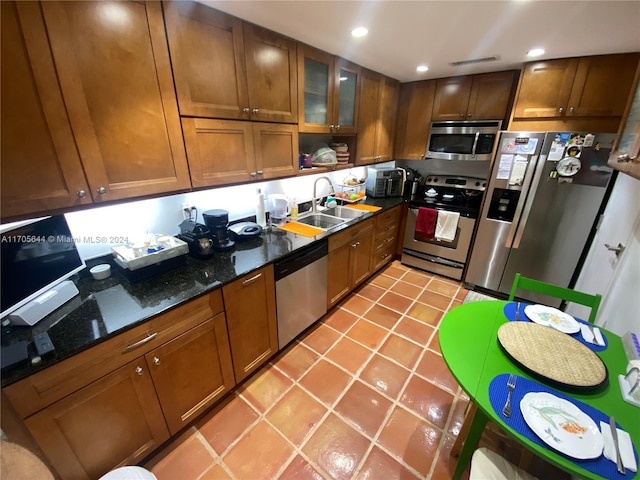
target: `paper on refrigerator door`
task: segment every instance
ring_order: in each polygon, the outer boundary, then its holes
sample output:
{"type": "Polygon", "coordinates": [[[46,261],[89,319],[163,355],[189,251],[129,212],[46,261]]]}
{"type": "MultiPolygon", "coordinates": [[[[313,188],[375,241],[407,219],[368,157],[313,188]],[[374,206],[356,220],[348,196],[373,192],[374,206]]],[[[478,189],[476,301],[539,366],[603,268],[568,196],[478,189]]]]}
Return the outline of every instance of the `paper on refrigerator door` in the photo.
{"type": "Polygon", "coordinates": [[[509,154],[501,154],[500,157],[496,179],[508,179],[511,171],[511,169],[515,155],[509,154]]]}
{"type": "Polygon", "coordinates": [[[509,185],[522,185],[525,177],[526,169],[528,164],[527,157],[519,155],[515,155],[515,160],[512,167],[509,179],[509,185]]]}

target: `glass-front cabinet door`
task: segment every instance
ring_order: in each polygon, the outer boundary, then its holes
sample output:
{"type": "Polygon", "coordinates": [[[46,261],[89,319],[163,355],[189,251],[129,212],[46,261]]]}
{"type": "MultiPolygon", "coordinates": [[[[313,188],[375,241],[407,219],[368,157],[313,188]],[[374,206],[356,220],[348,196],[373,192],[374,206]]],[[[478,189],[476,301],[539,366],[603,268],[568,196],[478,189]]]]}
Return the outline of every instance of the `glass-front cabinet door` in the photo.
{"type": "Polygon", "coordinates": [[[337,106],[336,121],[334,125],[333,133],[352,134],[356,134],[356,128],[357,108],[360,72],[360,67],[338,58],[336,70],[337,76],[336,88],[337,106]]]}
{"type": "Polygon", "coordinates": [[[357,107],[360,71],[360,67],[326,53],[300,44],[298,51],[299,131],[305,133],[346,134],[356,134],[357,107]]]}

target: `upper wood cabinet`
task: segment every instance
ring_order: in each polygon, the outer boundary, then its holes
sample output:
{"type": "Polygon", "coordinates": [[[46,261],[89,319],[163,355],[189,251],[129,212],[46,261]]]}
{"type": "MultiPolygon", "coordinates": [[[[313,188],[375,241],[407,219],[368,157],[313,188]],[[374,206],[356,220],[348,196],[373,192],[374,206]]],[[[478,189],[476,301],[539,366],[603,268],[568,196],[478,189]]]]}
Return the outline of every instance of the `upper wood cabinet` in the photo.
{"type": "Polygon", "coordinates": [[[307,133],[355,134],[357,130],[357,119],[360,79],[360,67],[330,54],[299,43],[298,48],[298,81],[299,131],[307,133]]]}
{"type": "Polygon", "coordinates": [[[514,107],[513,118],[551,118],[575,116],[586,117],[619,116],[623,114],[633,81],[640,53],[621,54],[551,60],[529,63],[525,65],[514,107]]]}
{"type": "Polygon", "coordinates": [[[188,116],[252,120],[273,122],[296,123],[298,118],[297,105],[297,89],[296,42],[292,40],[195,2],[165,2],[164,6],[168,38],[179,105],[181,115],[188,116]]]}
{"type": "Polygon", "coordinates": [[[396,124],[399,83],[395,80],[374,72],[362,69],[361,97],[358,118],[358,137],[357,142],[356,165],[384,162],[393,159],[393,142],[396,124]]]}
{"type": "Polygon", "coordinates": [[[231,351],[236,381],[240,382],[267,361],[278,349],[275,286],[273,266],[269,265],[236,280],[222,288],[226,314],[231,351]]]}
{"type": "Polygon", "coordinates": [[[395,143],[395,159],[406,159],[421,160],[425,158],[428,137],[433,108],[436,80],[405,83],[400,85],[395,143]]]}
{"type": "Polygon", "coordinates": [[[640,65],[637,71],[635,82],[636,86],[628,101],[623,120],[621,123],[613,149],[608,160],[608,165],[631,176],[640,180],[640,65]]]}
{"type": "Polygon", "coordinates": [[[183,117],[182,122],[193,188],[268,179],[295,175],[298,155],[298,133],[295,125],[230,120],[220,120],[183,117]]]}
{"type": "Polygon", "coordinates": [[[515,71],[507,71],[469,76],[444,78],[436,80],[436,88],[432,119],[436,121],[484,120],[497,120],[505,118],[513,92],[515,75],[515,71]]]}
{"type": "Polygon", "coordinates": [[[84,173],[60,89],[42,15],[38,4],[34,2],[3,2],[1,4],[1,132],[0,136],[1,160],[1,212],[3,218],[90,203],[92,199],[84,173]]]}
{"type": "Polygon", "coordinates": [[[95,201],[110,200],[189,189],[190,183],[172,78],[161,8],[159,2],[42,2],[41,5],[62,93],[84,169],[95,201]]]}

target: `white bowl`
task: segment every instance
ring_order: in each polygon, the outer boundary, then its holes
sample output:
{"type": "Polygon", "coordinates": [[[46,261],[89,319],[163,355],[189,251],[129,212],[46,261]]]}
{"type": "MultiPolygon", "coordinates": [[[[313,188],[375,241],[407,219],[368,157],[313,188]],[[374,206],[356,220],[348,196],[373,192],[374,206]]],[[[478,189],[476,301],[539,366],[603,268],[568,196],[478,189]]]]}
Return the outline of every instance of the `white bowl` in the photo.
{"type": "Polygon", "coordinates": [[[99,280],[109,278],[111,273],[111,268],[109,264],[99,264],[90,269],[90,272],[94,278],[94,279],[99,280]]]}

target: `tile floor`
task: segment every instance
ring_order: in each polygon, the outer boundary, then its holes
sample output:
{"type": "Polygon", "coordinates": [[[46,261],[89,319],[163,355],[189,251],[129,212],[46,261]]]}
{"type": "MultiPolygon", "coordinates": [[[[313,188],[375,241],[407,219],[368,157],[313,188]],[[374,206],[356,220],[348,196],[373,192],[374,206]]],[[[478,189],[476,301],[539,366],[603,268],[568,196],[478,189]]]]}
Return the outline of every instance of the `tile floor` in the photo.
{"type": "MultiPolygon", "coordinates": [[[[415,478],[450,479],[455,463],[449,453],[461,426],[468,399],[449,372],[440,354],[437,333],[439,322],[445,312],[461,303],[467,292],[461,283],[404,266],[395,260],[350,296],[313,328],[232,393],[221,404],[145,463],[159,480],[266,479],[411,479],[415,478]]],[[[490,424],[480,442],[517,463],[521,448],[505,438],[499,428],[490,424]]],[[[570,478],[535,457],[528,470],[541,478],[570,478]]]]}

